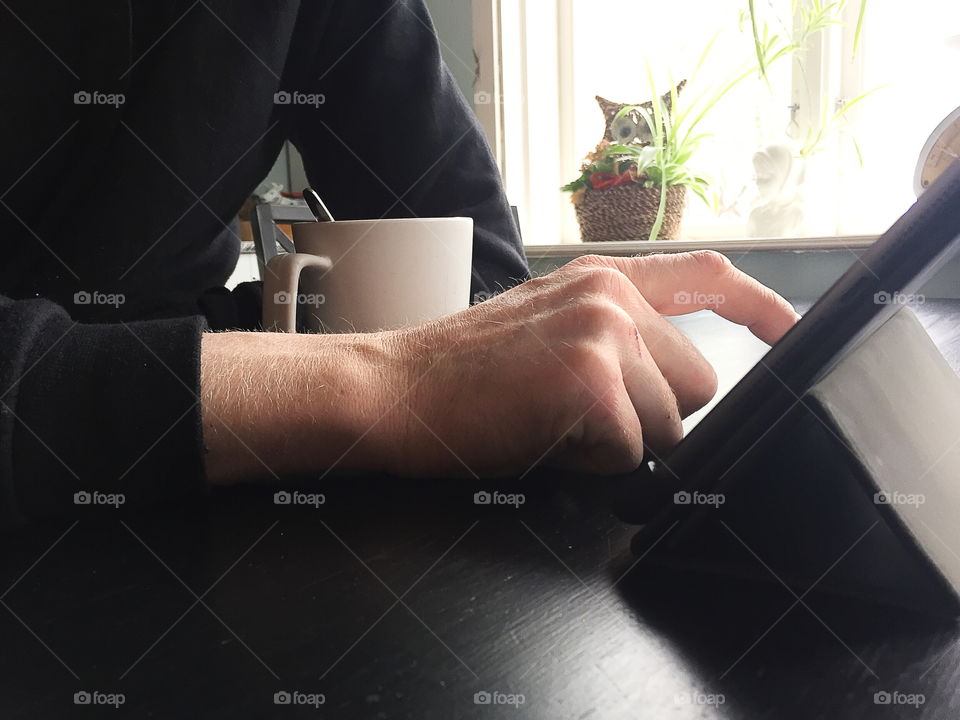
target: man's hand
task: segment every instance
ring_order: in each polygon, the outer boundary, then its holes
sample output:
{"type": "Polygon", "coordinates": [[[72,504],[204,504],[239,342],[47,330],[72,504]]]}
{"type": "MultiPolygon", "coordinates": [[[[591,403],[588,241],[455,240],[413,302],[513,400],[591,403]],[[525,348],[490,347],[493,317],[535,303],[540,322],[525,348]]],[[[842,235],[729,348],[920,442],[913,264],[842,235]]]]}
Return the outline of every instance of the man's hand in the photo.
{"type": "Polygon", "coordinates": [[[709,309],[752,330],[760,339],[775,343],[799,317],[787,301],[733,267],[726,257],[712,251],[633,258],[582,257],[546,277],[531,281],[458,315],[399,333],[397,342],[412,359],[411,391],[404,400],[409,413],[400,435],[406,439],[393,470],[405,474],[503,475],[523,472],[539,462],[599,474],[634,470],[641,462],[645,444],[656,453],[665,452],[682,438],[681,418],[704,406],[717,391],[714,371],[685,336],[662,317],[709,309]]]}
{"type": "Polygon", "coordinates": [[[205,336],[203,357],[204,423],[209,453],[207,467],[212,480],[287,472],[342,467],[385,471],[404,476],[494,476],[520,474],[540,463],[598,474],[623,473],[639,466],[646,445],[657,454],[666,451],[681,439],[681,418],[706,404],[716,392],[716,375],[702,356],[664,317],[708,309],[748,328],[763,341],[774,343],[796,322],[798,315],[784,299],[741,272],[719,253],[696,252],[635,258],[582,257],[547,276],[530,281],[466,311],[415,328],[367,335],[329,336],[205,336]],[[239,397],[235,389],[245,361],[263,377],[239,397]],[[239,343],[256,343],[260,354],[252,357],[239,343]]]}

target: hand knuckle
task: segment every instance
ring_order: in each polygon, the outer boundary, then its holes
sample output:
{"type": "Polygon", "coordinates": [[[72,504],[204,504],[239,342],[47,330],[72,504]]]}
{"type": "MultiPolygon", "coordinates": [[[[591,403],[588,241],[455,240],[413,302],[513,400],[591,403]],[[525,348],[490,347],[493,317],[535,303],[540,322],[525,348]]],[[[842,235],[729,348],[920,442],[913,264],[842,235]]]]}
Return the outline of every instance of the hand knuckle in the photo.
{"type": "Polygon", "coordinates": [[[576,302],[573,312],[578,330],[583,331],[590,335],[603,334],[611,332],[623,332],[634,329],[636,327],[630,315],[621,307],[615,303],[601,296],[591,295],[584,297],[576,302]]]}
{"type": "Polygon", "coordinates": [[[586,255],[581,255],[570,262],[569,265],[575,268],[584,267],[600,267],[608,265],[608,260],[606,257],[594,254],[588,254],[586,255]]]}
{"type": "Polygon", "coordinates": [[[678,397],[681,402],[679,408],[681,415],[685,416],[700,409],[710,402],[717,392],[718,380],[715,370],[704,358],[697,358],[689,363],[686,373],[685,391],[682,398],[678,397]]]}
{"type": "Polygon", "coordinates": [[[706,405],[716,394],[718,389],[718,377],[714,367],[704,360],[700,367],[700,374],[697,385],[701,390],[702,394],[700,400],[702,401],[702,405],[706,405]]]}
{"type": "Polygon", "coordinates": [[[642,462],[644,451],[642,431],[630,428],[627,419],[601,407],[601,403],[591,411],[591,420],[607,428],[605,439],[592,449],[591,458],[594,472],[601,475],[622,474],[635,470],[642,462]]]}
{"type": "Polygon", "coordinates": [[[607,351],[597,343],[586,342],[566,345],[558,349],[555,354],[557,360],[556,369],[571,391],[585,402],[589,404],[611,391],[619,381],[619,363],[615,355],[607,351]]]}
{"type": "Polygon", "coordinates": [[[732,267],[732,263],[726,255],[713,250],[700,250],[689,253],[693,260],[709,273],[714,274],[721,274],[727,272],[732,267]]]}
{"type": "Polygon", "coordinates": [[[666,426],[666,435],[665,440],[666,446],[663,451],[668,451],[680,443],[683,438],[684,433],[682,423],[678,420],[674,422],[669,422],[666,426]]]}
{"type": "Polygon", "coordinates": [[[504,296],[513,299],[518,296],[537,296],[556,284],[556,279],[550,274],[531,278],[526,281],[512,290],[498,295],[496,299],[503,302],[504,296]]]}
{"type": "Polygon", "coordinates": [[[625,433],[622,440],[618,443],[610,460],[609,474],[623,474],[637,469],[643,460],[644,450],[642,443],[633,442],[625,433]]]}
{"type": "Polygon", "coordinates": [[[623,294],[625,283],[629,282],[624,274],[615,268],[608,266],[598,266],[585,269],[579,272],[575,281],[583,286],[586,291],[607,294],[618,297],[623,294]]]}

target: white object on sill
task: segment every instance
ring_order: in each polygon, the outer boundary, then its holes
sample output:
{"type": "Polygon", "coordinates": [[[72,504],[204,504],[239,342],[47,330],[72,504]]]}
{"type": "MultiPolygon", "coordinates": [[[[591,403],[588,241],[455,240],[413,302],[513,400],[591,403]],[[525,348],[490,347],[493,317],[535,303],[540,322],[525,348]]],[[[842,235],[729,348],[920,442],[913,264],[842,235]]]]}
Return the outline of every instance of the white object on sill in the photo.
{"type": "Polygon", "coordinates": [[[747,228],[747,236],[760,238],[783,237],[797,237],[804,235],[805,215],[803,204],[803,185],[805,177],[805,161],[794,159],[792,149],[786,145],[779,144],[769,146],[755,154],[753,159],[758,196],[750,213],[747,228]]]}
{"type": "Polygon", "coordinates": [[[284,206],[305,205],[304,201],[293,198],[284,197],[282,194],[284,187],[281,183],[270,183],[270,187],[262,190],[263,186],[259,187],[255,193],[256,197],[264,204],[284,206]]]}
{"type": "Polygon", "coordinates": [[[239,283],[261,280],[256,255],[244,253],[238,259],[238,263],[230,277],[225,285],[229,289],[234,289],[239,283]]]}

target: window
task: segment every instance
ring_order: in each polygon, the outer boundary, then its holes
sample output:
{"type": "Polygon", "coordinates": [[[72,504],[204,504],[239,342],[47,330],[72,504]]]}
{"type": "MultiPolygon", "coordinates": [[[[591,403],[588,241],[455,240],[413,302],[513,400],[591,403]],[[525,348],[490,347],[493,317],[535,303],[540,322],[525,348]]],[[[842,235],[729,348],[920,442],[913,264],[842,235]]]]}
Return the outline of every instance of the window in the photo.
{"type": "MultiPolygon", "coordinates": [[[[960,5],[954,0],[919,0],[913,3],[869,3],[860,37],[856,31],[860,0],[846,0],[841,22],[811,36],[801,49],[769,67],[766,80],[752,74],[719,102],[699,128],[710,134],[689,163],[694,171],[711,179],[713,207],[690,194],[680,236],[686,240],[782,236],[799,237],[875,236],[884,230],[914,201],[913,176],[918,154],[930,133],[960,102],[960,85],[954,75],[960,60],[960,5]],[[770,222],[765,210],[778,204],[799,207],[799,219],[786,223],[770,222]],[[761,194],[757,182],[758,170],[774,177],[761,194]],[[833,120],[838,108],[869,91],[868,95],[833,120]],[[823,126],[828,130],[820,143],[809,142],[823,126]],[[756,153],[778,146],[760,158],[756,153]]],[[[597,94],[617,102],[640,103],[652,97],[646,70],[649,62],[659,94],[667,92],[672,82],[691,77],[706,45],[716,38],[704,66],[680,96],[681,103],[697,98],[756,62],[746,0],[676,0],[648,4],[628,0],[474,0],[475,35],[481,64],[476,107],[494,145],[512,204],[518,205],[527,244],[579,242],[579,231],[569,197],[557,188],[576,177],[582,161],[603,136],[605,122],[594,98],[597,94]]],[[[800,15],[791,12],[791,0],[770,0],[757,4],[759,20],[782,37],[795,37],[800,15]]]]}

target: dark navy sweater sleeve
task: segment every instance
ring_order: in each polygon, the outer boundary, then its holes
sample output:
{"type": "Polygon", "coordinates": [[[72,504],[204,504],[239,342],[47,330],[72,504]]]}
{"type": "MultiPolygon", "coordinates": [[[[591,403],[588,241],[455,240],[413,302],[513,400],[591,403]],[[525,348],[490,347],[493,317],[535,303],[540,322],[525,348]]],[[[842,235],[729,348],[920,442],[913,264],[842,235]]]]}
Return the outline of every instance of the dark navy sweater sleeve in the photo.
{"type": "Polygon", "coordinates": [[[319,6],[301,16],[291,53],[301,64],[288,68],[286,90],[315,96],[318,102],[289,105],[290,134],[303,155],[309,180],[325,199],[335,215],[343,218],[465,216],[475,220],[473,276],[473,294],[499,292],[528,278],[528,266],[493,156],[478,122],[440,56],[438,39],[423,0],[367,0],[319,6]],[[335,168],[356,168],[347,175],[335,168]]]}
{"type": "Polygon", "coordinates": [[[203,324],[199,317],[99,325],[74,323],[62,308],[46,300],[14,301],[0,297],[0,346],[3,350],[0,378],[0,522],[10,527],[72,506],[75,492],[123,493],[127,504],[133,505],[200,491],[204,484],[197,394],[199,383],[199,340],[203,324]]]}

